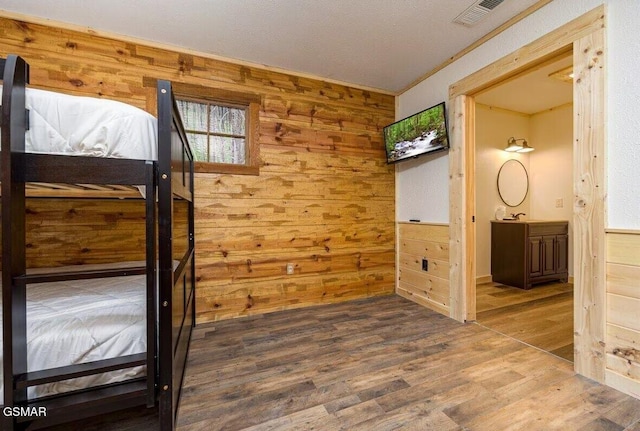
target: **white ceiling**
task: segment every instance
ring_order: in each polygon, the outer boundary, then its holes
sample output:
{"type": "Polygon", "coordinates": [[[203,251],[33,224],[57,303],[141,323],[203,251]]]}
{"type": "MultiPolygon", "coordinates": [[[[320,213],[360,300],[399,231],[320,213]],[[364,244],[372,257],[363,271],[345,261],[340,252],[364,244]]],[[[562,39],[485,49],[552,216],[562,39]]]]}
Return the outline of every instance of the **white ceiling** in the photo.
{"type": "Polygon", "coordinates": [[[471,28],[452,23],[457,16],[476,1],[469,0],[127,0],[0,0],[0,10],[50,19],[56,22],[78,25],[100,31],[152,41],[224,57],[396,93],[539,0],[506,0],[471,28]]]}
{"type": "Polygon", "coordinates": [[[573,83],[560,80],[549,75],[572,65],[572,58],[571,55],[542,66],[520,76],[491,88],[475,97],[475,102],[527,114],[535,114],[551,108],[571,103],[573,99],[573,83]]]}

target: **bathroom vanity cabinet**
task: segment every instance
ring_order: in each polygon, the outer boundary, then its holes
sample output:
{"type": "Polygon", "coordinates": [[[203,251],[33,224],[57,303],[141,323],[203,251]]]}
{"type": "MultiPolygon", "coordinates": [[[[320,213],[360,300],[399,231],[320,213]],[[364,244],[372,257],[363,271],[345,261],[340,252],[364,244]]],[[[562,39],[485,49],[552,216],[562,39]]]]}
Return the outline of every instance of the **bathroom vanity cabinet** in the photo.
{"type": "Polygon", "coordinates": [[[491,270],[493,282],[528,289],[537,283],[557,280],[565,282],[568,280],[568,221],[503,221],[493,220],[491,224],[491,270]]]}

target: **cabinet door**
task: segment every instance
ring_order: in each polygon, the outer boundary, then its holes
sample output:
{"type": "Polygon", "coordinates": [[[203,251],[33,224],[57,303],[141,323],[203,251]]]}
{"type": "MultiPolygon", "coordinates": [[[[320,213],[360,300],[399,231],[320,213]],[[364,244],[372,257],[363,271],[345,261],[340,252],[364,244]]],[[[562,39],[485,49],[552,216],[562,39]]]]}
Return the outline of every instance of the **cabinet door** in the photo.
{"type": "Polygon", "coordinates": [[[542,237],[542,275],[550,275],[556,273],[557,260],[556,251],[556,236],[554,235],[552,236],[546,236],[542,237]]]}
{"type": "Polygon", "coordinates": [[[543,245],[543,237],[529,237],[528,245],[529,249],[529,276],[534,277],[541,276],[543,268],[542,255],[543,245]]]}
{"type": "Polygon", "coordinates": [[[568,235],[557,235],[556,240],[556,273],[564,273],[568,272],[568,235]]]}

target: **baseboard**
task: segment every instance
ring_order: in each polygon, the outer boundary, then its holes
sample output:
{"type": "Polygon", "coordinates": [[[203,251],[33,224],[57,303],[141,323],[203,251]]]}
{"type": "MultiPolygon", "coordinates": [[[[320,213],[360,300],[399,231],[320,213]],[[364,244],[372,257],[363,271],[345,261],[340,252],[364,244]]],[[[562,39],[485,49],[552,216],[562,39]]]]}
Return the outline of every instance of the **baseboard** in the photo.
{"type": "MultiPolygon", "coordinates": [[[[492,281],[492,275],[487,275],[483,276],[480,276],[476,277],[476,285],[480,284],[491,283],[492,281]]],[[[569,275],[568,279],[568,283],[574,284],[574,277],[569,275]]]]}
{"type": "Polygon", "coordinates": [[[492,275],[487,275],[483,276],[480,276],[476,277],[476,284],[480,284],[491,283],[492,281],[492,275]]]}

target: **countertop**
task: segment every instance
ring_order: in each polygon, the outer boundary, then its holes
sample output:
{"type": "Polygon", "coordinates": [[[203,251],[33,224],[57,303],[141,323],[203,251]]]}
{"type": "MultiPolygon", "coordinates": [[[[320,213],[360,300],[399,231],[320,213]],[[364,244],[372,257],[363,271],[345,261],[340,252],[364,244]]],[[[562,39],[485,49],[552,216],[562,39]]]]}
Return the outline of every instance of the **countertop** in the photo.
{"type": "Polygon", "coordinates": [[[569,221],[565,220],[491,220],[492,223],[520,223],[525,224],[546,223],[566,223],[569,221]]]}

